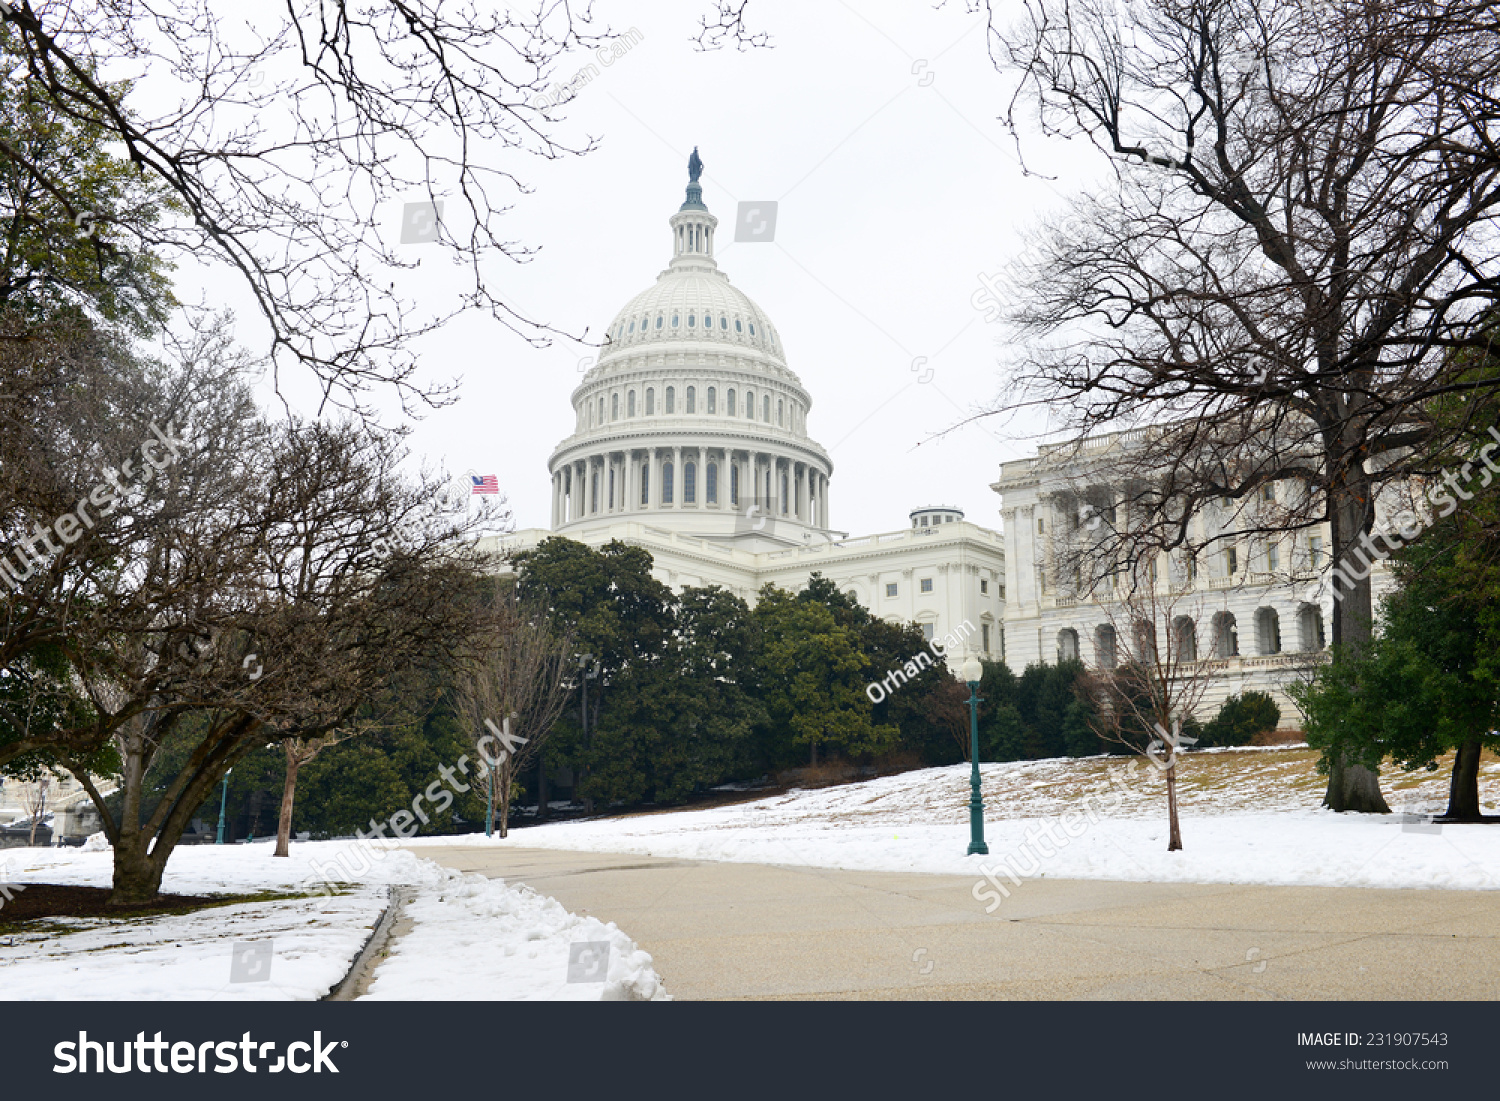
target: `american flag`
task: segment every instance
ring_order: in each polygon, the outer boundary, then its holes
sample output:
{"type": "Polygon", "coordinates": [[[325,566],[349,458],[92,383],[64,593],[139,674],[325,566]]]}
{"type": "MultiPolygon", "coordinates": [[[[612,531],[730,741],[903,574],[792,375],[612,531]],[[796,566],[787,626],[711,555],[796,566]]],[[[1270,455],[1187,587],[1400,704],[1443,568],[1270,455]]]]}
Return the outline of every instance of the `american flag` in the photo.
{"type": "Polygon", "coordinates": [[[499,494],[498,479],[496,475],[469,475],[472,486],[472,493],[476,495],[485,494],[499,494]]]}

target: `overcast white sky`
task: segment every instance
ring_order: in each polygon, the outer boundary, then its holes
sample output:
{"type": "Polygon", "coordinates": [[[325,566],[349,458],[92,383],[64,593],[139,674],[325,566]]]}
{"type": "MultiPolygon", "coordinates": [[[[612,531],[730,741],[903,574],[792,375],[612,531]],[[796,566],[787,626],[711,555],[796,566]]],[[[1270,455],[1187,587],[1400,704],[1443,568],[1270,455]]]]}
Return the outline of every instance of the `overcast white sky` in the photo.
{"type": "MultiPolygon", "coordinates": [[[[830,498],[834,528],[859,534],[903,528],[911,508],[930,503],[957,505],[976,523],[997,528],[999,499],[988,487],[1003,460],[1032,454],[1042,422],[981,422],[932,440],[998,395],[1006,353],[1005,331],[970,304],[982,273],[995,273],[1017,253],[1019,233],[1078,186],[1077,172],[1102,169],[1098,153],[1037,137],[1024,138],[1028,163],[1057,177],[1055,181],[1023,177],[1011,137],[1001,122],[1011,89],[986,56],[984,17],[954,0],[938,11],[920,1],[756,0],[749,6],[754,27],[771,33],[774,49],[698,53],[689,40],[707,0],[595,0],[595,18],[616,30],[639,29],[644,39],[578,91],[563,136],[598,136],[598,151],[549,163],[517,154],[505,165],[534,188],[503,218],[502,235],[540,249],[525,266],[494,260],[489,283],[531,317],[597,340],[623,303],[652,283],[669,258],[668,218],[682,201],[688,154],[696,144],[705,163],[704,201],[719,218],[720,267],[776,322],[790,364],[813,396],[808,428],[835,462],[830,498]],[[779,203],[774,243],[732,244],[737,203],[779,203]]],[[[520,527],[545,527],[549,520],[547,456],[574,426],[570,397],[592,348],[565,340],[538,351],[486,318],[455,324],[422,346],[433,376],[462,378],[461,401],[420,421],[411,440],[413,450],[451,470],[497,474],[520,527]]],[[[408,245],[433,250],[419,285],[424,296],[458,293],[465,283],[457,273],[449,286],[437,246],[408,245]]],[[[582,52],[560,68],[565,77],[598,60],[582,52]]]]}

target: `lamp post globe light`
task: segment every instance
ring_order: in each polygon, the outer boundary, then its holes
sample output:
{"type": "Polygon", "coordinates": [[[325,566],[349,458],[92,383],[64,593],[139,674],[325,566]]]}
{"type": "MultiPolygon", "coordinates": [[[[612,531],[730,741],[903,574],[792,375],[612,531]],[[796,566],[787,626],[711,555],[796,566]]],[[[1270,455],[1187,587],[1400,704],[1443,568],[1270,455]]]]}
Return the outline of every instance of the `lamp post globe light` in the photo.
{"type": "Polygon", "coordinates": [[[978,759],[979,753],[977,718],[977,707],[981,700],[977,694],[984,668],[978,656],[971,654],[965,661],[962,668],[962,674],[970,689],[969,705],[971,716],[971,796],[969,805],[971,834],[971,840],[967,850],[968,855],[987,855],[989,851],[984,839],[983,822],[983,807],[978,759]]]}

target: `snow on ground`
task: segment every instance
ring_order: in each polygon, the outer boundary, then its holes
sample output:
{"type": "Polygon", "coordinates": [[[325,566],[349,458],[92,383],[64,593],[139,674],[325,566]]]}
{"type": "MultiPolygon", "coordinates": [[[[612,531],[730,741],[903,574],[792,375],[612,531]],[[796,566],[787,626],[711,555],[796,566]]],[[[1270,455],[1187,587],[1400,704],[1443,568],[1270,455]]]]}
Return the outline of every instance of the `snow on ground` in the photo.
{"type": "MultiPolygon", "coordinates": [[[[411,854],[353,842],[294,843],[292,858],[273,859],[271,842],[247,845],[182,847],[170,859],[162,891],[184,895],[295,893],[306,896],[220,906],[185,914],[113,918],[51,919],[0,937],[0,999],[201,1000],[304,1000],[322,997],[344,977],[385,910],[391,886],[406,887],[414,896],[404,912],[413,926],[390,946],[390,956],[376,972],[369,996],[384,998],[599,1000],[664,998],[651,958],[613,925],[570,914],[557,902],[519,886],[445,869],[411,854]],[[247,982],[232,972],[237,944],[270,941],[269,979],[247,982]]],[[[28,882],[109,886],[111,853],[76,849],[9,849],[0,852],[0,880],[12,894],[28,882]]],[[[254,950],[240,965],[253,966],[254,950]]]]}
{"type": "MultiPolygon", "coordinates": [[[[981,764],[989,856],[967,856],[969,767],[965,765],[920,770],[837,787],[790,792],[730,806],[549,824],[514,830],[504,843],[475,835],[459,838],[420,838],[406,844],[469,844],[621,852],[676,858],[798,865],[840,869],[984,875],[986,867],[1005,887],[1030,876],[1145,881],[1484,889],[1500,889],[1500,826],[1429,824],[1416,816],[1444,808],[1449,773],[1388,774],[1381,781],[1392,809],[1408,815],[1338,815],[1318,808],[1326,781],[1315,772],[1316,753],[1303,747],[1201,751],[1184,756],[1180,770],[1182,852],[1167,853],[1165,785],[1159,772],[1139,761],[1099,758],[981,764]]],[[[1481,800],[1492,809],[1500,798],[1500,764],[1487,756],[1481,775],[1481,800]]]]}

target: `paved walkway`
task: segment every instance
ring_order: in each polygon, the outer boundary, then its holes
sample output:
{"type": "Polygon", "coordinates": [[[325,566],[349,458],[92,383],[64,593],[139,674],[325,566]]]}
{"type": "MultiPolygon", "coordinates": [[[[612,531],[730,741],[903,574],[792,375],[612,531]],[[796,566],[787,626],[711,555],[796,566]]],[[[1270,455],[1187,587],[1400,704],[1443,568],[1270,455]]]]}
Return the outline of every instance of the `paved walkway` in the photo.
{"type": "Polygon", "coordinates": [[[681,999],[1494,999],[1500,996],[1500,895],[1490,892],[1158,884],[1044,879],[1024,882],[989,916],[973,898],[968,877],[856,872],[545,850],[422,847],[413,851],[453,868],[522,882],[569,908],[616,924],[651,954],[669,992],[681,999]]]}

